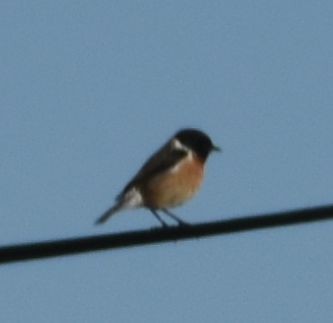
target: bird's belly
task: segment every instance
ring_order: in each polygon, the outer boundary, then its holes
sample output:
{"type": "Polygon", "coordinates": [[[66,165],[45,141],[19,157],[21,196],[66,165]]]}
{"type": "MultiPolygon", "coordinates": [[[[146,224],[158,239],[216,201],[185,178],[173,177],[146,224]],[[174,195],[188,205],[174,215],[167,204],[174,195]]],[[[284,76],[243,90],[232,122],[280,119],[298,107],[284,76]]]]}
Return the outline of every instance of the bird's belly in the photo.
{"type": "Polygon", "coordinates": [[[203,175],[203,169],[201,165],[196,163],[185,163],[179,165],[176,171],[170,171],[155,178],[151,179],[144,189],[144,203],[147,207],[156,209],[177,207],[193,197],[198,190],[201,184],[203,175]]]}

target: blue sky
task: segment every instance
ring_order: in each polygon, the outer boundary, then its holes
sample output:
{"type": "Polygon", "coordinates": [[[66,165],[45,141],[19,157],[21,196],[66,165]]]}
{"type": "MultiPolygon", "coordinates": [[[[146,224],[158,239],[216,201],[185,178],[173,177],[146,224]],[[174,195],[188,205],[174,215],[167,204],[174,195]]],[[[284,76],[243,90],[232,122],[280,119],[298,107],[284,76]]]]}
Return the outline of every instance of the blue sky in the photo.
{"type": "MultiPolygon", "coordinates": [[[[1,156],[0,179],[0,244],[150,228],[159,224],[146,210],[124,212],[102,227],[94,227],[93,222],[113,201],[114,197],[147,157],[178,129],[186,125],[204,129],[225,152],[211,156],[208,162],[206,178],[200,194],[192,201],[174,212],[189,222],[200,222],[332,203],[333,44],[333,4],[329,1],[43,1],[12,1],[0,2],[0,136],[1,156]]],[[[1,266],[0,322],[10,322],[236,322],[332,322],[333,273],[332,256],[332,222],[314,224],[219,237],[1,266]]]]}

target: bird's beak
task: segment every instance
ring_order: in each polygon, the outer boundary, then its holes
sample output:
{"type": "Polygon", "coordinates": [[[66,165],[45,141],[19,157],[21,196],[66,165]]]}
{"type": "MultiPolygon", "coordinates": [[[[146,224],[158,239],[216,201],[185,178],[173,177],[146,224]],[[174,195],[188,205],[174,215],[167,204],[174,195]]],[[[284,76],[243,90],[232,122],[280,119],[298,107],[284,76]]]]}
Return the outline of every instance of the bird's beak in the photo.
{"type": "Polygon", "coordinates": [[[213,145],[212,149],[213,150],[211,151],[222,152],[222,150],[219,146],[213,145]]]}

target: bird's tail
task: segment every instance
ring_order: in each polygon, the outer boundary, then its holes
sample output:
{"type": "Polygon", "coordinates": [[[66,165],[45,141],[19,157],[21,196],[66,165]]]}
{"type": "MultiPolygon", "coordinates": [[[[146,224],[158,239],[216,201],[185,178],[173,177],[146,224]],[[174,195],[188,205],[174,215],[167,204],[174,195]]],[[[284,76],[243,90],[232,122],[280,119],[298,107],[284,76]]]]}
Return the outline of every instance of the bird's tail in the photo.
{"type": "Polygon", "coordinates": [[[116,204],[101,215],[95,222],[96,225],[102,224],[106,222],[109,218],[121,209],[123,208],[123,203],[118,203],[116,204]]]}
{"type": "Polygon", "coordinates": [[[130,208],[136,208],[142,206],[142,198],[141,194],[137,189],[133,187],[133,188],[129,190],[124,192],[117,196],[115,205],[109,209],[96,220],[95,224],[102,224],[106,222],[112,215],[119,211],[123,209],[130,208]]]}

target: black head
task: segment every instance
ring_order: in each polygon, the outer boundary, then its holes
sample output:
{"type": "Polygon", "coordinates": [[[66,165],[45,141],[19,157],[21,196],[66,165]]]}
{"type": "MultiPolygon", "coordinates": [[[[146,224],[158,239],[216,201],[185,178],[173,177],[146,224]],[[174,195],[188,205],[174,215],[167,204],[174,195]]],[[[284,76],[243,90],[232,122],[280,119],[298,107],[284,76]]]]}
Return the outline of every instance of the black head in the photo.
{"type": "Polygon", "coordinates": [[[203,132],[197,129],[187,128],[189,129],[183,129],[176,133],[175,138],[181,142],[185,146],[191,149],[201,158],[205,161],[210,153],[215,150],[216,151],[220,151],[220,148],[214,145],[211,140],[209,136],[203,132]]]}

